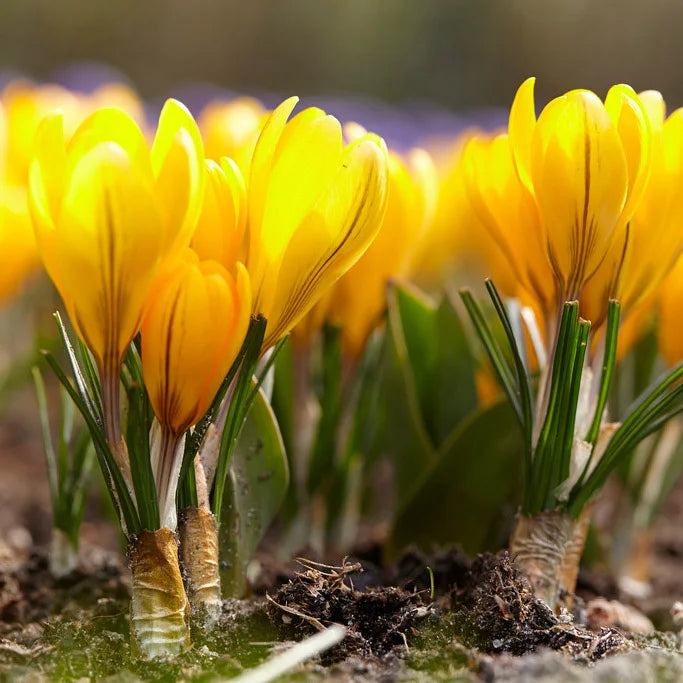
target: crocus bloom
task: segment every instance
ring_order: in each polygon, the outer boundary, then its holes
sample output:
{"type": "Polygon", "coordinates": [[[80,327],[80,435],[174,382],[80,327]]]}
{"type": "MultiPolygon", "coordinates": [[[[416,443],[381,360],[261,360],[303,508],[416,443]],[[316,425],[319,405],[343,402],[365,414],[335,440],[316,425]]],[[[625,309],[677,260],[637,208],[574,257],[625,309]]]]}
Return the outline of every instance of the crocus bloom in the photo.
{"type": "Polygon", "coordinates": [[[0,96],[0,100],[5,110],[5,139],[0,150],[0,174],[13,184],[23,186],[27,184],[30,163],[34,155],[34,146],[37,128],[44,117],[57,109],[62,112],[66,137],[70,137],[81,122],[91,113],[99,108],[112,106],[123,109],[139,123],[144,122],[144,109],[137,95],[128,87],[119,83],[104,84],[91,94],[87,95],[72,92],[58,85],[50,84],[36,85],[23,79],[9,83],[0,96]]]}
{"type": "Polygon", "coordinates": [[[60,292],[73,325],[94,356],[101,376],[106,430],[109,443],[121,440],[118,410],[119,369],[126,350],[139,329],[148,290],[162,262],[190,241],[201,203],[204,159],[199,131],[189,112],[179,103],[170,99],[163,109],[151,150],[136,123],[120,109],[100,109],[87,118],[67,143],[60,113],[49,116],[42,123],[37,134],[36,153],[30,172],[30,205],[39,252],[47,271],[60,292]]]}
{"type": "Polygon", "coordinates": [[[547,245],[548,254],[563,300],[575,299],[605,257],[619,228],[625,226],[635,210],[649,172],[649,132],[644,108],[633,91],[626,86],[615,86],[604,103],[591,91],[575,90],[553,100],[546,106],[537,120],[534,112],[533,79],[528,79],[517,92],[510,114],[509,137],[519,177],[534,198],[538,209],[543,237],[547,245]]]}
{"type": "Polygon", "coordinates": [[[0,182],[0,251],[3,255],[2,269],[0,275],[0,299],[7,297],[15,292],[29,272],[34,268],[37,258],[34,235],[26,203],[26,193],[23,187],[4,185],[0,182]]]}
{"type": "Polygon", "coordinates": [[[253,295],[253,312],[262,314],[268,322],[263,348],[268,348],[293,328],[332,283],[338,279],[363,253],[377,234],[385,208],[387,177],[387,151],[382,139],[369,133],[344,147],[339,121],[316,108],[306,109],[287,122],[298,98],[289,98],[269,116],[255,148],[248,185],[248,240],[247,267],[251,278],[253,295]]]}
{"type": "MultiPolygon", "coordinates": [[[[487,256],[494,280],[506,295],[519,297],[529,303],[547,319],[551,318],[557,304],[558,294],[546,250],[538,211],[532,195],[516,173],[509,136],[502,134],[491,136],[475,135],[465,147],[460,164],[466,197],[480,224],[471,226],[474,233],[472,239],[487,256]]],[[[468,211],[464,204],[460,211],[468,211]]]]}
{"type": "Polygon", "coordinates": [[[204,142],[207,157],[215,161],[227,156],[235,161],[245,175],[248,171],[256,142],[267,117],[267,111],[258,100],[248,97],[239,97],[227,102],[211,102],[203,109],[198,118],[198,122],[204,142]]]}
{"type": "Polygon", "coordinates": [[[407,156],[405,161],[392,152],[389,156],[388,175],[387,208],[379,233],[368,249],[358,261],[332,288],[328,302],[329,308],[327,319],[341,327],[342,341],[347,352],[353,357],[359,356],[371,331],[378,323],[385,305],[386,285],[390,278],[409,275],[412,254],[433,218],[438,190],[436,172],[431,158],[423,149],[413,149],[407,156]]]}
{"type": "Polygon", "coordinates": [[[240,349],[248,327],[251,310],[251,300],[248,276],[243,264],[237,264],[235,278],[217,261],[202,261],[188,248],[168,272],[160,275],[150,291],[147,310],[142,324],[142,358],[145,381],[153,408],[160,423],[176,435],[182,434],[204,415],[240,349]]]}

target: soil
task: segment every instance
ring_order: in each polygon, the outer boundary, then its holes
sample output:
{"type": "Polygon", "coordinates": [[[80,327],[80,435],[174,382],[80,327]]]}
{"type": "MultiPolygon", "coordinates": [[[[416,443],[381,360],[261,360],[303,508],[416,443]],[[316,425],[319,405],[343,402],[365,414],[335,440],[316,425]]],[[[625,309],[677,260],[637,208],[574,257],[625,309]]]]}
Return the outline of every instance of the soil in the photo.
{"type": "Polygon", "coordinates": [[[0,680],[21,681],[104,679],[112,681],[157,680],[204,680],[235,675],[333,622],[343,624],[349,633],[343,643],[292,673],[283,680],[383,681],[406,680],[527,681],[683,681],[683,659],[669,610],[674,600],[683,598],[683,542],[679,525],[683,508],[683,484],[675,489],[654,529],[652,595],[634,603],[663,630],[644,637],[610,625],[588,629],[589,600],[597,595],[613,600],[623,597],[603,570],[583,570],[573,613],[553,614],[532,592],[505,552],[469,558],[455,550],[442,550],[426,556],[411,549],[395,564],[383,567],[378,546],[372,545],[354,557],[320,565],[307,559],[281,565],[267,549],[259,554],[261,568],[249,600],[226,600],[219,626],[209,637],[193,632],[193,648],[172,662],[143,662],[131,656],[128,631],[129,575],[120,551],[120,539],[94,492],[84,529],[80,568],[58,581],[49,573],[45,548],[49,540],[50,512],[38,428],[25,423],[23,416],[34,414],[31,396],[18,398],[0,424],[0,654],[0,680]]]}

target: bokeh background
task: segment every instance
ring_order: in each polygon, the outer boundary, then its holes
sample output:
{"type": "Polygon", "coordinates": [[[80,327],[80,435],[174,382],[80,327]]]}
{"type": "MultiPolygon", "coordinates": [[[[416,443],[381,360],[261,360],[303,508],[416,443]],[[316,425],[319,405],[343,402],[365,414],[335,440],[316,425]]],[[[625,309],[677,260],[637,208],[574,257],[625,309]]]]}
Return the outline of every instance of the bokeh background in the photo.
{"type": "Polygon", "coordinates": [[[117,69],[146,97],[153,101],[187,91],[189,84],[204,84],[253,94],[352,95],[418,107],[455,111],[508,106],[519,83],[529,75],[538,75],[537,96],[540,103],[572,87],[588,87],[602,94],[614,82],[626,81],[637,89],[658,88],[673,106],[683,105],[683,80],[679,71],[683,54],[683,2],[677,0],[353,0],[0,0],[0,71],[19,72],[37,79],[69,79],[73,63],[97,62],[117,69]]]}
{"type": "MultiPolygon", "coordinates": [[[[670,109],[683,105],[683,0],[0,0],[0,88],[18,75],[41,81],[57,81],[75,89],[88,90],[106,80],[127,80],[154,109],[169,95],[185,100],[196,113],[212,97],[246,93],[260,96],[269,107],[291,94],[301,95],[304,105],[321,105],[342,119],[354,119],[386,137],[391,145],[406,145],[474,124],[490,127],[506,123],[507,110],[520,83],[531,74],[537,76],[537,105],[573,87],[591,88],[601,95],[615,82],[627,82],[637,90],[656,88],[663,92],[670,109]]],[[[0,385],[0,529],[28,528],[38,543],[49,539],[49,506],[43,454],[32,387],[3,405],[0,385]],[[26,442],[31,443],[32,457],[17,457],[26,442]],[[25,503],[17,502],[19,491],[25,491],[25,503]]],[[[19,305],[3,337],[0,330],[0,373],[14,362],[4,348],[20,347],[27,337],[16,334],[17,322],[33,322],[19,305]]],[[[50,314],[56,304],[37,289],[36,330],[55,336],[50,314]]],[[[103,546],[102,526],[88,528],[84,532],[103,546]]],[[[17,366],[16,377],[28,378],[28,365],[17,366]]],[[[109,546],[119,541],[113,524],[109,546]]]]}

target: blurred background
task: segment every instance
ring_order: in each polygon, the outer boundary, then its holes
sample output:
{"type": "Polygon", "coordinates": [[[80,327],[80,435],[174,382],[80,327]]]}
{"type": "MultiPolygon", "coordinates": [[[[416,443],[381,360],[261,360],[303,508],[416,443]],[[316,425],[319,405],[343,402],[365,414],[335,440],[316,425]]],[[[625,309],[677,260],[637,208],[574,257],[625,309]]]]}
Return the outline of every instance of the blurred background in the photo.
{"type": "MultiPolygon", "coordinates": [[[[516,89],[528,76],[537,75],[537,106],[572,88],[591,88],[603,97],[612,83],[627,82],[637,90],[661,89],[671,110],[683,104],[683,80],[679,71],[683,49],[683,1],[675,0],[361,0],[0,0],[0,91],[16,77],[58,82],[74,90],[90,91],[105,81],[123,81],[134,87],[154,110],[169,95],[185,101],[196,114],[213,98],[244,94],[260,97],[269,108],[292,93],[302,97],[304,106],[319,105],[343,120],[353,119],[385,137],[391,146],[404,147],[441,134],[456,133],[473,124],[487,128],[504,125],[516,89]]],[[[42,281],[29,286],[28,296],[1,313],[10,321],[0,324],[0,530],[26,526],[38,543],[49,537],[49,505],[43,452],[32,386],[19,398],[2,389],[26,381],[39,349],[54,343],[55,328],[49,314],[57,305],[57,296],[42,281]],[[17,504],[19,491],[25,491],[25,503],[17,504]],[[26,451],[30,441],[31,457],[17,457],[26,451]],[[17,358],[28,348],[32,352],[19,362],[17,358]],[[19,335],[19,323],[30,329],[19,335]],[[36,507],[36,495],[45,504],[36,507]]],[[[433,221],[436,242],[424,250],[422,267],[437,269],[463,245],[450,217],[462,197],[451,188],[450,164],[454,166],[461,147],[446,135],[443,149],[432,148],[442,176],[441,199],[433,221]],[[440,228],[445,242],[437,242],[440,228]]],[[[16,97],[19,125],[18,181],[25,184],[35,128],[46,107],[51,110],[53,93],[34,106],[32,93],[16,97]]],[[[23,196],[29,256],[36,260],[23,196]]],[[[0,244],[0,253],[18,254],[17,244],[0,244]]],[[[89,536],[105,546],[100,527],[92,527],[89,536]]],[[[110,546],[118,541],[111,524],[110,546]]],[[[84,107],[100,106],[93,100],[84,107]]]]}
{"type": "Polygon", "coordinates": [[[678,68],[682,51],[683,5],[679,0],[412,0],[123,0],[112,2],[82,0],[0,0],[0,71],[17,72],[38,79],[69,78],[69,65],[86,61],[106,64],[122,73],[145,97],[153,99],[186,93],[189,84],[204,84],[252,94],[353,95],[419,107],[457,111],[473,108],[508,107],[518,85],[529,75],[538,75],[537,94],[539,104],[569,88],[588,87],[603,95],[610,84],[625,81],[637,89],[659,88],[673,107],[683,103],[683,83],[678,68]]]}

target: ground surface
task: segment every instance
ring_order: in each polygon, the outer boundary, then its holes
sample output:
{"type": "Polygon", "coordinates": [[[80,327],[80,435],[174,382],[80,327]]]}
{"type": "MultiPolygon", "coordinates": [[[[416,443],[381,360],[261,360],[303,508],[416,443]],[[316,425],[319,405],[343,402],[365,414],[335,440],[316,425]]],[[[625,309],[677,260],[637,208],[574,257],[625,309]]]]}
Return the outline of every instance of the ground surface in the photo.
{"type": "MultiPolygon", "coordinates": [[[[541,681],[683,681],[683,661],[669,611],[674,600],[683,598],[683,540],[679,521],[683,512],[683,486],[675,490],[655,528],[652,596],[636,603],[663,630],[647,636],[630,634],[625,625],[587,628],[585,602],[577,600],[576,617],[556,616],[536,600],[505,554],[469,559],[453,551],[425,557],[410,551],[396,564],[380,568],[376,553],[367,552],[336,567],[302,563],[282,566],[261,554],[262,573],[251,600],[226,602],[219,628],[209,639],[195,634],[193,649],[173,663],[144,663],[131,658],[128,635],[128,574],[118,549],[120,540],[94,495],[83,531],[83,567],[58,582],[48,572],[44,548],[49,539],[50,517],[41,446],[35,425],[27,424],[24,416],[33,412],[32,397],[28,393],[10,405],[0,428],[0,680],[71,680],[94,678],[115,681],[152,680],[206,680],[233,676],[333,621],[344,624],[350,633],[342,644],[290,675],[288,680],[383,681],[404,680],[541,681]]],[[[580,597],[619,597],[613,584],[602,571],[582,571],[580,597]]]]}

